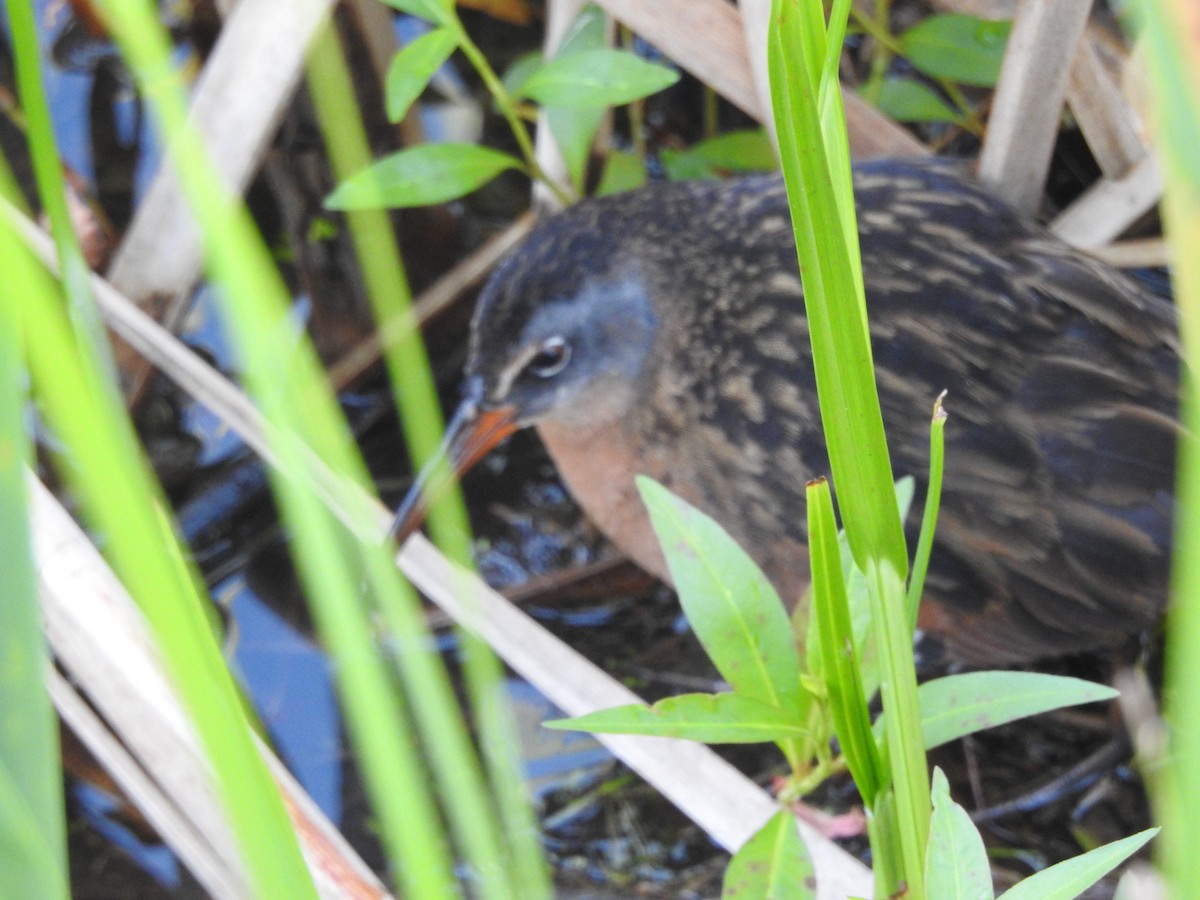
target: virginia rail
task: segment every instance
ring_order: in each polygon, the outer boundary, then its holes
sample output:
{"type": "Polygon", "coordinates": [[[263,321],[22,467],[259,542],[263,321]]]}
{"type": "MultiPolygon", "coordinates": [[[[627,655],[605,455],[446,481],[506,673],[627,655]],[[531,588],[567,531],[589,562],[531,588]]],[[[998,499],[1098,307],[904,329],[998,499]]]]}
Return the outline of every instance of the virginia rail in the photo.
{"type": "MultiPolygon", "coordinates": [[[[863,266],[880,398],[896,475],[914,475],[919,494],[908,524],[913,547],[928,464],[928,411],[942,389],[949,390],[943,498],[920,623],[958,660],[979,665],[1016,662],[1109,645],[1157,621],[1166,601],[1172,517],[1179,367],[1174,310],[1116,272],[1063,244],[992,197],[953,162],[882,162],[860,165],[855,176],[863,266]]],[[[719,521],[762,566],[784,597],[795,603],[807,582],[804,483],[829,471],[816,402],[809,341],[782,179],[768,176],[721,182],[666,183],[579,204],[542,224],[494,274],[484,290],[472,325],[465,397],[446,440],[452,466],[461,473],[515,429],[534,424],[575,498],[605,533],[640,565],[666,579],[668,573],[633,482],[636,472],[651,475],[719,521]]]]}

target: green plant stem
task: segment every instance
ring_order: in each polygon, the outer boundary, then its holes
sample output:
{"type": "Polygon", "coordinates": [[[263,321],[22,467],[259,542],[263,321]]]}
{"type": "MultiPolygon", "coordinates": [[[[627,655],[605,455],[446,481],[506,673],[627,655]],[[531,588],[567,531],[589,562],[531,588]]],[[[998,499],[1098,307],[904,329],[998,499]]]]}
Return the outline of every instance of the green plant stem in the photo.
{"type": "Polygon", "coordinates": [[[888,23],[890,14],[890,0],[876,0],[873,18],[860,8],[853,9],[851,14],[855,21],[855,24],[875,40],[876,48],[872,55],[870,76],[863,90],[864,99],[872,103],[877,103],[888,70],[896,54],[891,42],[879,40],[877,34],[881,32],[891,39],[890,30],[885,26],[877,23],[888,23]]]}
{"type": "Polygon", "coordinates": [[[702,113],[702,134],[706,139],[718,135],[719,123],[719,114],[718,95],[712,88],[707,86],[704,87],[702,113]]]}
{"type": "Polygon", "coordinates": [[[107,336],[91,293],[89,267],[83,255],[69,210],[62,167],[58,154],[42,78],[38,37],[33,17],[33,5],[27,1],[8,4],[8,15],[12,33],[20,98],[25,111],[32,161],[40,199],[49,219],[59,258],[59,272],[70,306],[72,322],[82,339],[93,346],[98,359],[108,372],[110,383],[116,384],[116,370],[107,336]]]}
{"type": "Polygon", "coordinates": [[[868,15],[860,8],[856,6],[850,11],[854,24],[870,37],[891,56],[903,56],[903,48],[901,44],[882,22],[886,22],[886,19],[878,19],[868,15]]]}
{"type": "Polygon", "coordinates": [[[520,115],[518,107],[485,56],[463,27],[456,14],[450,26],[455,29],[460,48],[478,73],[512,131],[530,173],[550,188],[558,202],[567,207],[575,200],[561,185],[547,175],[537,162],[532,139],[527,128],[520,115]]]}
{"type": "Polygon", "coordinates": [[[958,124],[973,135],[982,138],[985,130],[979,116],[957,84],[947,79],[937,77],[936,82],[955,106],[962,117],[958,124]]]}

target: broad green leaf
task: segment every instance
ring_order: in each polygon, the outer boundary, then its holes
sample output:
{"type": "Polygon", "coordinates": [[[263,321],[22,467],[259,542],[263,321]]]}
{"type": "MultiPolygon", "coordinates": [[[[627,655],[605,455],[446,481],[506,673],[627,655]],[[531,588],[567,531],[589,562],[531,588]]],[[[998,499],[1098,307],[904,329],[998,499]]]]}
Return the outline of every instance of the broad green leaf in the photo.
{"type": "Polygon", "coordinates": [[[954,898],[958,900],[993,900],[993,891],[990,867],[985,847],[977,829],[964,809],[951,798],[947,779],[940,768],[935,768],[932,787],[933,812],[931,820],[926,863],[926,893],[930,898],[954,898]]]}
{"type": "Polygon", "coordinates": [[[829,484],[823,479],[809,483],[807,490],[807,503],[813,610],[809,629],[816,627],[820,650],[818,671],[828,692],[830,714],[848,766],[867,807],[872,808],[883,778],[876,742],[872,735],[870,717],[856,660],[854,637],[843,575],[843,567],[829,484]]]}
{"type": "Polygon", "coordinates": [[[789,810],[781,809],[737,852],[727,867],[723,883],[722,900],[758,900],[763,897],[775,900],[804,900],[815,896],[815,875],[807,850],[799,836],[795,818],[789,810]]]}
{"type": "Polygon", "coordinates": [[[643,159],[635,154],[622,151],[612,151],[607,156],[600,182],[595,191],[596,196],[604,196],[634,189],[646,183],[646,168],[643,159]]]}
{"type": "MultiPolygon", "coordinates": [[[[578,192],[583,193],[586,164],[597,132],[606,115],[605,106],[578,107],[574,106],[546,106],[547,123],[563,155],[571,181],[578,192]]],[[[566,35],[554,59],[563,59],[606,47],[607,17],[598,7],[588,6],[581,14],[566,35]]]]}
{"type": "Polygon", "coordinates": [[[998,900],[1072,900],[1109,872],[1128,858],[1158,833],[1159,828],[1152,828],[1100,847],[1079,856],[1066,860],[1039,872],[1022,881],[1003,894],[998,900]]]}
{"type": "Polygon", "coordinates": [[[333,209],[404,208],[446,202],[466,195],[507,169],[523,169],[521,162],[513,156],[489,148],[468,144],[445,143],[413,147],[384,158],[343,182],[326,200],[326,206],[333,209]]]}
{"type": "Polygon", "coordinates": [[[991,21],[960,14],[949,14],[929,17],[900,36],[901,51],[911,63],[924,74],[975,86],[992,87],[996,84],[1012,23],[1008,21],[991,21]]]}
{"type": "Polygon", "coordinates": [[[386,94],[387,114],[390,121],[396,122],[403,118],[412,104],[420,95],[434,74],[446,61],[458,45],[458,37],[453,29],[441,27],[421,36],[397,53],[390,64],[386,79],[386,94]]]}
{"type": "Polygon", "coordinates": [[[575,718],[544,723],[547,727],[602,733],[617,733],[675,737],[707,743],[758,743],[805,738],[810,735],[794,716],[768,704],[734,693],[680,695],[660,701],[652,706],[634,704],[599,711],[575,718]]]}
{"type": "Polygon", "coordinates": [[[1118,693],[1110,687],[1075,678],[1029,672],[986,671],[947,676],[919,686],[922,732],[926,748],[932,748],[971,733],[1043,712],[1068,706],[1113,699],[1118,693]]]}
{"type": "Polygon", "coordinates": [[[604,48],[598,48],[558,58],[547,63],[525,82],[521,93],[545,105],[577,108],[602,107],[627,103],[647,96],[678,82],[678,73],[663,66],[648,62],[628,52],[604,48]]]}
{"type": "Polygon", "coordinates": [[[684,151],[662,151],[661,158],[670,180],[681,180],[693,178],[716,178],[728,173],[760,172],[773,171],[778,168],[778,161],[769,137],[763,129],[728,132],[705,140],[684,151]]]}
{"type": "Polygon", "coordinates": [[[960,121],[962,117],[927,85],[905,78],[890,78],[883,82],[876,104],[879,109],[894,119],[904,122],[940,122],[955,123],[960,121]]]}
{"type": "Polygon", "coordinates": [[[799,654],[788,618],[776,591],[757,566],[719,524],[649,478],[638,477],[637,484],[666,557],[682,605],[692,627],[714,664],[736,692],[799,715],[805,706],[805,694],[801,686],[799,654]]]}
{"type": "Polygon", "coordinates": [[[385,4],[401,12],[406,13],[439,25],[451,24],[455,17],[453,0],[382,0],[385,4]]]}

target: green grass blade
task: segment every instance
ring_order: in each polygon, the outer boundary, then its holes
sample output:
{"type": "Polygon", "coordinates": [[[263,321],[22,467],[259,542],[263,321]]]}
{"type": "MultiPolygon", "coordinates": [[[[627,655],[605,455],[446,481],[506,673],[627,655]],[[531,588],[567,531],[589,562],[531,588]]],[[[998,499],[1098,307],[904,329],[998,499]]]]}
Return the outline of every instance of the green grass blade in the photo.
{"type": "Polygon", "coordinates": [[[40,199],[49,219],[59,258],[60,277],[70,305],[72,322],[80,334],[80,339],[93,347],[114,385],[116,372],[106,334],[90,289],[90,270],[82,251],[68,207],[63,167],[58,154],[41,74],[41,55],[32,2],[15,2],[7,5],[15,53],[19,92],[28,127],[31,156],[40,199]]]}
{"type": "Polygon", "coordinates": [[[821,80],[826,53],[823,11],[817,0],[774,0],[768,61],[782,164],[791,207],[813,352],[814,369],[831,468],[847,539],[856,563],[866,576],[882,666],[882,700],[889,713],[887,728],[888,757],[896,800],[893,839],[899,842],[904,879],[911,897],[923,898],[924,852],[930,814],[928,783],[921,744],[915,676],[903,593],[908,564],[874,379],[861,276],[853,273],[860,265],[851,212],[848,153],[836,84],[821,80]]]}
{"type": "MultiPolygon", "coordinates": [[[[34,898],[65,898],[68,894],[66,878],[66,842],[57,722],[45,688],[48,660],[42,627],[28,514],[26,479],[30,455],[24,415],[27,398],[19,304],[0,302],[0,535],[0,653],[0,848],[0,883],[15,896],[34,898]]],[[[35,264],[5,220],[0,225],[0,271],[4,271],[8,296],[21,298],[20,303],[47,302],[38,292],[35,264]]]]}
{"type": "Polygon", "coordinates": [[[818,85],[799,83],[798,73],[805,69],[803,60],[790,66],[787,55],[800,45],[798,16],[787,13],[796,0],[779,1],[781,26],[772,40],[772,85],[779,84],[781,157],[790,201],[794,203],[794,225],[814,355],[814,366],[819,395],[830,401],[821,403],[822,418],[829,446],[830,461],[844,524],[857,563],[865,571],[867,554],[886,559],[902,577],[907,573],[907,554],[897,511],[885,516],[880,512],[895,507],[894,485],[874,382],[863,298],[851,269],[861,269],[856,246],[847,247],[843,208],[835,196],[834,180],[817,110],[818,85]]]}
{"type": "MultiPolygon", "coordinates": [[[[313,453],[330,462],[342,477],[359,486],[367,483],[365,469],[356,458],[349,433],[336,414],[332,395],[321,377],[310,346],[294,338],[288,325],[287,296],[269,257],[247,216],[218,182],[189,124],[179,80],[172,68],[166,38],[143,4],[113,1],[105,9],[128,65],[154,106],[184,190],[205,232],[211,273],[222,288],[226,316],[255,397],[271,423],[270,440],[286,474],[274,478],[284,508],[293,513],[297,552],[310,594],[329,607],[315,618],[326,623],[334,616],[346,627],[330,629],[329,650],[339,670],[369,681],[374,698],[388,691],[390,676],[371,640],[365,611],[360,607],[358,550],[347,550],[347,559],[333,559],[331,547],[345,545],[307,494],[313,490],[305,476],[313,453]],[[358,634],[368,638],[355,642],[341,639],[358,634]]],[[[421,815],[433,802],[422,795],[401,796],[374,792],[384,844],[397,861],[406,892],[414,896],[449,896],[454,890],[454,878],[444,840],[436,835],[437,815],[421,815]]],[[[387,788],[411,738],[395,714],[372,718],[370,709],[360,708],[350,680],[337,682],[361,756],[365,776],[372,788],[387,788]]],[[[304,896],[308,891],[261,884],[257,887],[264,896],[304,896]]],[[[354,514],[359,522],[373,522],[373,512],[362,508],[354,514]]],[[[260,865],[273,861],[266,855],[260,865]]]]}
{"type": "MultiPolygon", "coordinates": [[[[23,306],[25,335],[34,391],[50,428],[66,449],[58,461],[68,482],[79,496],[87,519],[100,535],[113,568],[141,606],[161,648],[173,678],[208,753],[234,829],[256,884],[299,897],[312,896],[311,882],[277,790],[253,742],[237,692],[222,657],[191,572],[162,512],[167,506],[146,469],[128,421],[114,401],[115,393],[87,346],[78,344],[59,303],[43,302],[23,306]]],[[[54,295],[43,271],[40,298],[54,295]]]]}
{"type": "Polygon", "coordinates": [[[1200,369],[1200,189],[1200,173],[1195,164],[1195,150],[1200,144],[1200,9],[1193,0],[1139,0],[1131,6],[1139,19],[1147,69],[1153,86],[1154,116],[1167,188],[1163,207],[1166,235],[1170,244],[1174,295],[1179,314],[1185,364],[1183,368],[1182,419],[1187,435],[1181,442],[1164,689],[1165,715],[1172,735],[1167,766],[1153,768],[1152,793],[1163,829],[1161,856],[1172,897],[1200,897],[1200,818],[1195,814],[1200,807],[1200,565],[1200,447],[1200,404],[1196,379],[1200,369]]]}
{"type": "MultiPolygon", "coordinates": [[[[550,890],[540,840],[540,830],[530,807],[510,713],[503,699],[504,670],[488,647],[470,632],[459,630],[465,676],[489,777],[484,777],[465,724],[457,713],[454,692],[439,662],[425,653],[402,653],[396,658],[430,753],[449,817],[472,870],[494,873],[488,891],[509,887],[525,897],[546,896],[550,890]]],[[[437,450],[444,427],[428,359],[413,314],[411,293],[387,212],[365,209],[345,214],[375,316],[378,323],[406,322],[394,344],[383,351],[411,458],[421,467],[437,450]]],[[[370,147],[354,99],[350,75],[340,48],[329,31],[319,36],[310,61],[309,85],[336,178],[361,169],[370,161],[370,147]]],[[[405,642],[428,644],[423,614],[407,582],[396,578],[394,564],[373,559],[367,564],[388,628],[405,642]]],[[[461,564],[470,565],[470,529],[461,493],[456,486],[432,504],[429,515],[431,531],[442,550],[461,564]]]]}
{"type": "Polygon", "coordinates": [[[908,620],[910,629],[915,630],[926,575],[929,563],[940,504],[944,465],[944,434],[946,415],[942,405],[943,396],[939,396],[935,403],[931,427],[929,479],[922,519],[907,595],[908,620]]]}
{"type": "Polygon", "coordinates": [[[809,546],[812,572],[812,602],[820,650],[821,673],[829,694],[830,710],[845,759],[867,807],[871,808],[884,781],[883,772],[871,726],[869,711],[854,653],[855,642],[830,491],[827,481],[821,480],[809,484],[807,493],[809,546]]]}

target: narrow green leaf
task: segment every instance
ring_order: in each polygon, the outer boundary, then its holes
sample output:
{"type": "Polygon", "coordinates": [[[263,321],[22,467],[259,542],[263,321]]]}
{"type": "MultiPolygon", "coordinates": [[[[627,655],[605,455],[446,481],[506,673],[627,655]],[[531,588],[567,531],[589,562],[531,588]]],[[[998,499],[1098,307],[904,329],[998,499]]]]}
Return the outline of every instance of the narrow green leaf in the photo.
{"type": "Polygon", "coordinates": [[[793,715],[763,702],[735,693],[681,695],[660,701],[652,706],[634,704],[599,711],[575,718],[544,723],[546,727],[602,733],[617,733],[675,737],[707,743],[758,743],[807,738],[809,734],[793,715]]]}
{"type": "MultiPolygon", "coordinates": [[[[62,301],[49,286],[40,267],[5,221],[0,227],[0,270],[5,273],[7,302],[0,302],[0,535],[0,689],[0,848],[0,882],[8,896],[36,899],[68,897],[66,837],[57,718],[44,684],[50,665],[44,634],[30,527],[27,481],[32,454],[27,429],[28,382],[21,322],[24,305],[58,306],[62,301]]],[[[17,194],[6,165],[0,159],[0,195],[10,202],[17,194]]],[[[29,46],[18,52],[37,52],[30,9],[19,15],[28,19],[29,46]]]]}
{"type": "MultiPolygon", "coordinates": [[[[571,181],[578,192],[583,193],[586,164],[596,135],[607,113],[605,106],[546,106],[546,116],[551,132],[563,155],[571,181]]],[[[564,38],[555,58],[563,59],[606,48],[607,23],[605,14],[596,6],[587,6],[564,38]]]]}
{"type": "Polygon", "coordinates": [[[781,809],[736,853],[726,870],[723,883],[722,900],[756,900],[763,897],[772,900],[806,900],[815,896],[815,874],[805,846],[799,836],[794,816],[788,809],[781,809]]]}
{"type": "Polygon", "coordinates": [[[637,484],[666,557],[681,602],[691,626],[717,668],[737,693],[759,700],[799,716],[806,704],[806,695],[801,686],[799,654],[786,613],[776,591],[749,556],[713,520],[647,477],[638,477],[637,484]]]}
{"type": "Polygon", "coordinates": [[[1079,856],[1063,861],[1024,880],[1003,894],[998,900],[1072,900],[1113,869],[1131,856],[1159,832],[1159,828],[1152,828],[1100,847],[1079,856]]]}
{"type": "MultiPolygon", "coordinates": [[[[872,617],[866,578],[854,561],[843,529],[838,538],[856,651],[856,660],[864,695],[870,699],[878,689],[880,680],[879,657],[871,627],[872,617]]],[[[901,522],[905,521],[909,513],[915,493],[915,481],[910,475],[896,480],[895,493],[901,522]]]]}
{"type": "Polygon", "coordinates": [[[1030,672],[987,671],[948,676],[925,683],[918,688],[925,748],[932,748],[971,733],[1058,708],[1112,699],[1119,693],[1110,687],[1075,678],[1030,672]]]}
{"type": "Polygon", "coordinates": [[[881,87],[875,104],[880,110],[894,119],[904,122],[936,122],[957,123],[962,117],[929,86],[906,78],[887,78],[881,87]]]}
{"type": "Polygon", "coordinates": [[[511,155],[482,146],[449,143],[416,146],[384,158],[341,183],[326,200],[326,207],[334,209],[406,208],[446,202],[464,196],[508,169],[523,169],[522,163],[511,155]]]}
{"type": "Polygon", "coordinates": [[[941,768],[935,768],[931,792],[933,806],[926,862],[926,892],[930,898],[954,898],[958,900],[993,900],[993,892],[990,866],[985,847],[977,829],[964,809],[951,798],[946,777],[941,768]]]}
{"type": "Polygon", "coordinates": [[[445,25],[454,20],[454,0],[381,0],[387,5],[399,11],[431,22],[438,25],[445,25]]]}
{"type": "MultiPolygon", "coordinates": [[[[779,3],[782,27],[771,43],[772,83],[781,101],[777,106],[781,156],[792,214],[810,333],[821,414],[841,515],[856,562],[866,572],[868,554],[887,561],[897,574],[906,576],[908,559],[898,512],[893,512],[895,490],[874,379],[857,241],[846,234],[855,227],[852,206],[844,208],[837,198],[829,157],[830,149],[824,146],[817,106],[818,85],[801,81],[803,71],[820,63],[825,48],[822,41],[816,61],[804,55],[798,61],[791,57],[810,35],[799,21],[812,4],[788,0],[779,3]]],[[[848,166],[845,170],[845,192],[851,192],[848,166]]]]}
{"type": "Polygon", "coordinates": [[[809,484],[807,492],[809,543],[812,580],[813,627],[817,627],[821,675],[828,691],[831,717],[850,771],[867,807],[871,809],[882,782],[882,769],[871,727],[870,717],[855,657],[855,642],[843,577],[842,561],[829,486],[823,479],[809,484]]]}
{"type": "Polygon", "coordinates": [[[982,87],[994,87],[998,78],[1001,64],[1012,25],[1010,21],[991,21],[960,14],[948,14],[927,18],[900,36],[900,43],[905,56],[917,69],[930,76],[982,87]]]}
{"type": "Polygon", "coordinates": [[[440,27],[416,39],[397,53],[390,64],[386,78],[386,98],[387,114],[390,121],[397,122],[405,116],[413,102],[421,95],[430,80],[458,46],[458,35],[452,28],[440,27]]]}
{"type": "Polygon", "coordinates": [[[585,51],[552,60],[531,76],[522,87],[522,94],[545,105],[578,108],[611,106],[630,102],[662,90],[678,81],[680,74],[663,66],[648,62],[628,52],[604,48],[585,51]]]}

